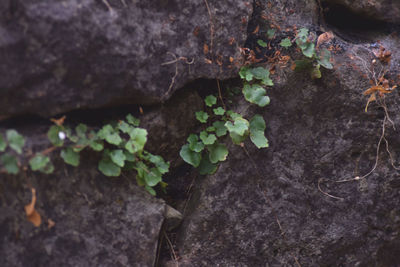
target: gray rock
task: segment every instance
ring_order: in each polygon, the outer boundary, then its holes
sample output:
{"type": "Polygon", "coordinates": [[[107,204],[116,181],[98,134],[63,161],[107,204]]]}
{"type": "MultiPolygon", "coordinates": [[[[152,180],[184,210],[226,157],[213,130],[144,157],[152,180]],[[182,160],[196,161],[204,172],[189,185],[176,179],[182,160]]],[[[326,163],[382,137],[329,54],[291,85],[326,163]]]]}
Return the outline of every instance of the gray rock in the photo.
{"type": "Polygon", "coordinates": [[[400,23],[400,1],[382,0],[361,0],[357,1],[349,0],[321,0],[321,3],[329,5],[340,5],[343,7],[356,14],[360,14],[361,15],[377,21],[383,21],[393,23],[400,23]]]}
{"type": "Polygon", "coordinates": [[[94,166],[88,165],[84,168],[74,169],[67,167],[59,167],[55,174],[46,176],[31,173],[28,180],[23,175],[19,177],[2,177],[0,184],[1,191],[0,206],[0,223],[1,227],[0,252],[2,266],[152,266],[155,262],[159,233],[163,224],[166,207],[163,201],[155,199],[132,183],[133,177],[111,179],[98,174],[94,166]],[[24,206],[30,203],[31,194],[28,185],[32,185],[37,190],[37,200],[36,209],[41,215],[43,222],[39,228],[35,228],[24,216],[24,206]],[[55,225],[49,229],[48,219],[54,221],[55,225]]]}
{"type": "MultiPolygon", "coordinates": [[[[355,45],[337,38],[329,42],[341,48],[334,54],[335,70],[323,70],[321,80],[311,80],[309,73],[294,73],[291,69],[277,70],[273,78],[276,86],[268,90],[272,103],[264,109],[247,108],[249,117],[256,112],[262,113],[267,123],[266,134],[270,142],[269,149],[257,150],[251,142],[244,143],[251,157],[239,146],[231,145],[228,160],[222,164],[216,174],[198,180],[197,189],[193,194],[183,224],[178,233],[178,244],[181,266],[297,266],[296,260],[303,266],[398,266],[400,262],[397,257],[400,235],[398,173],[392,166],[383,140],[380,148],[378,165],[374,171],[364,179],[341,183],[335,181],[365,176],[374,167],[378,142],[381,136],[384,111],[377,103],[371,103],[367,114],[364,110],[368,97],[362,94],[371,86],[370,81],[378,77],[382,65],[377,58],[374,66],[373,61],[378,44],[355,45]],[[341,199],[329,197],[318,189],[319,179],[324,181],[319,185],[323,191],[341,199]]],[[[316,10],[311,10],[306,17],[302,7],[306,1],[280,1],[286,8],[273,7],[263,12],[276,21],[290,15],[290,9],[294,10],[298,28],[305,26],[310,29],[319,30],[316,10]]],[[[380,43],[392,53],[392,63],[385,78],[393,80],[392,85],[397,81],[400,42],[393,36],[386,36],[380,43]]],[[[398,94],[394,92],[385,96],[388,112],[397,128],[400,123],[400,109],[398,105],[398,94]]],[[[387,122],[386,135],[396,168],[400,159],[396,150],[400,141],[398,133],[387,122]]],[[[234,104],[236,110],[245,110],[246,103],[234,104]]],[[[296,59],[301,58],[299,54],[283,51],[296,59]]],[[[285,29],[291,25],[283,23],[281,28],[285,29]]],[[[256,20],[253,25],[262,23],[256,20]]]]}
{"type": "MultiPolygon", "coordinates": [[[[160,227],[165,223],[167,229],[171,229],[179,225],[182,219],[182,215],[164,202],[151,196],[141,188],[137,188],[134,172],[124,173],[121,178],[108,178],[97,172],[97,162],[99,158],[93,153],[82,152],[80,168],[67,167],[58,156],[57,150],[50,155],[56,166],[56,173],[49,175],[41,175],[37,173],[24,173],[17,176],[3,176],[0,180],[0,252],[0,266],[152,266],[156,261],[160,227]],[[37,191],[38,199],[36,207],[45,222],[37,229],[24,217],[24,206],[28,204],[31,196],[28,185],[32,185],[37,191]],[[48,218],[55,222],[55,227],[48,229],[48,218]]],[[[185,91],[174,95],[172,99],[160,107],[144,108],[143,114],[139,116],[141,123],[149,132],[149,140],[146,149],[158,154],[162,154],[174,167],[180,163],[176,160],[181,144],[185,142],[190,129],[195,126],[194,112],[201,108],[202,102],[196,91],[185,91]]],[[[27,142],[21,162],[26,163],[30,151],[42,151],[51,146],[45,135],[51,123],[40,123],[36,121],[13,127],[25,136],[27,142]]],[[[66,118],[65,124],[71,123],[70,118],[66,118]]]]}
{"type": "Polygon", "coordinates": [[[47,116],[80,108],[90,108],[132,103],[149,104],[159,103],[169,98],[175,90],[196,79],[225,79],[235,77],[241,58],[239,48],[243,46],[246,38],[247,22],[252,11],[252,4],[242,0],[215,1],[159,0],[146,1],[126,0],[94,0],[53,2],[32,0],[24,1],[15,1],[8,0],[0,2],[0,74],[0,116],[9,116],[30,113],[47,116]],[[210,19],[206,4],[207,1],[211,15],[212,35],[210,31],[210,19]],[[235,60],[232,64],[230,58],[235,60]]]}

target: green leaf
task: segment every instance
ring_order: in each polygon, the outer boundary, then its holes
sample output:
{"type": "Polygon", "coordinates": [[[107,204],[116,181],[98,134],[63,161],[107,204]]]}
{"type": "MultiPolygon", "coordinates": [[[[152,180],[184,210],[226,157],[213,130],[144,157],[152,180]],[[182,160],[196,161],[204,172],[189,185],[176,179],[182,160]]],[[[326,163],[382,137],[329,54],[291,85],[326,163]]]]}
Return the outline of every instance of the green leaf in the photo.
{"type": "Polygon", "coordinates": [[[124,154],[125,154],[126,161],[130,162],[134,162],[138,159],[135,157],[135,154],[128,152],[130,151],[124,150],[124,154]]]}
{"type": "Polygon", "coordinates": [[[140,123],[140,120],[136,118],[130,114],[129,113],[126,117],[126,121],[130,124],[136,127],[138,127],[140,123]]]}
{"type": "Polygon", "coordinates": [[[110,156],[111,160],[117,165],[120,167],[124,167],[125,163],[126,157],[123,151],[124,150],[119,149],[117,150],[115,150],[111,151],[110,156]]]}
{"type": "Polygon", "coordinates": [[[216,104],[217,100],[217,98],[215,96],[211,95],[210,95],[205,98],[205,102],[208,107],[211,107],[216,104]]]}
{"type": "Polygon", "coordinates": [[[268,46],[268,44],[264,41],[260,39],[258,41],[257,39],[257,44],[260,46],[264,48],[268,46]]]}
{"type": "Polygon", "coordinates": [[[297,35],[296,43],[300,49],[301,49],[303,54],[307,57],[312,58],[315,54],[315,46],[313,42],[308,39],[309,32],[308,29],[304,28],[301,28],[297,35]]]}
{"type": "Polygon", "coordinates": [[[212,145],[216,140],[217,139],[215,135],[213,134],[209,134],[205,131],[202,131],[200,134],[200,138],[205,145],[212,145]]]}
{"type": "Polygon", "coordinates": [[[212,126],[210,126],[206,128],[206,131],[209,132],[215,132],[216,128],[212,126]]]}
{"type": "Polygon", "coordinates": [[[54,171],[54,167],[51,162],[49,157],[41,154],[36,154],[29,162],[29,164],[32,170],[35,171],[40,171],[48,174],[53,172],[54,171]]]}
{"type": "Polygon", "coordinates": [[[67,148],[62,150],[60,154],[64,161],[64,162],[68,164],[76,167],[78,166],[80,161],[80,157],[79,153],[76,152],[70,147],[67,148]]]}
{"type": "Polygon", "coordinates": [[[22,153],[22,149],[25,144],[25,140],[23,136],[18,133],[17,131],[13,130],[7,130],[6,132],[6,136],[10,147],[19,154],[20,154],[22,153]]]}
{"type": "Polygon", "coordinates": [[[232,120],[235,120],[236,118],[240,118],[243,117],[239,114],[234,112],[235,111],[229,110],[228,109],[227,114],[232,120]]]}
{"type": "Polygon", "coordinates": [[[320,66],[318,63],[318,65],[314,67],[311,71],[311,78],[314,79],[318,79],[322,77],[320,70],[320,66]]]}
{"type": "Polygon", "coordinates": [[[201,152],[204,148],[204,143],[200,141],[199,142],[198,136],[194,134],[190,134],[187,140],[188,141],[190,150],[191,150],[195,152],[201,152]]]}
{"type": "Polygon", "coordinates": [[[205,156],[204,158],[203,156],[199,166],[198,167],[199,172],[201,175],[205,175],[214,174],[216,171],[218,167],[217,165],[210,162],[209,157],[210,156],[205,156]]]}
{"type": "Polygon", "coordinates": [[[216,163],[220,161],[225,161],[227,157],[228,153],[228,149],[227,148],[224,144],[218,143],[214,143],[213,145],[207,146],[207,148],[209,152],[209,159],[211,163],[216,163]]]}
{"type": "Polygon", "coordinates": [[[221,107],[219,107],[214,109],[213,110],[213,111],[215,115],[219,115],[221,116],[225,114],[225,110],[221,107]]]}
{"type": "Polygon", "coordinates": [[[122,140],[117,131],[109,124],[108,124],[104,126],[103,127],[97,134],[99,138],[103,139],[109,143],[115,145],[119,145],[122,141],[122,140]]]}
{"type": "Polygon", "coordinates": [[[305,28],[301,28],[298,33],[297,36],[298,40],[299,40],[303,43],[307,42],[308,34],[309,34],[309,30],[305,28]]]}
{"type": "Polygon", "coordinates": [[[291,47],[292,45],[292,43],[290,39],[288,38],[284,38],[286,39],[283,39],[280,43],[281,46],[285,48],[291,47]]]}
{"type": "Polygon", "coordinates": [[[103,173],[106,176],[112,177],[116,177],[120,175],[121,173],[121,168],[113,162],[112,162],[110,158],[106,156],[101,159],[98,165],[98,168],[102,174],[103,173]]]}
{"type": "Polygon", "coordinates": [[[221,121],[217,121],[213,123],[214,128],[215,126],[216,131],[216,133],[215,131],[217,137],[219,137],[223,136],[227,134],[227,129],[224,124],[225,124],[225,123],[221,121]]]}
{"type": "Polygon", "coordinates": [[[270,40],[271,39],[274,37],[276,30],[274,29],[268,29],[267,32],[267,36],[270,40]]]}
{"type": "Polygon", "coordinates": [[[305,55],[307,57],[312,58],[315,54],[316,50],[315,52],[315,44],[313,43],[308,43],[299,47],[301,48],[303,55],[305,55]]]}
{"type": "Polygon", "coordinates": [[[19,172],[18,162],[16,157],[12,155],[8,154],[3,154],[0,159],[0,160],[7,172],[7,173],[12,174],[18,174],[19,172]]]}
{"type": "Polygon", "coordinates": [[[124,121],[120,121],[118,125],[118,127],[121,131],[122,132],[127,134],[133,130],[134,128],[135,127],[129,124],[124,121]]]}
{"type": "Polygon", "coordinates": [[[331,59],[331,52],[327,49],[325,48],[320,52],[318,60],[317,60],[320,65],[324,67],[324,68],[331,69],[333,68],[333,66],[330,61],[331,59]]]}
{"type": "Polygon", "coordinates": [[[4,152],[7,146],[7,144],[4,139],[2,135],[0,133],[0,152],[4,152]]]}
{"type": "Polygon", "coordinates": [[[242,136],[237,134],[233,132],[230,132],[230,136],[231,138],[233,143],[237,145],[239,145],[245,141],[247,137],[247,134],[246,134],[242,136]]]}
{"type": "Polygon", "coordinates": [[[149,159],[149,161],[155,165],[158,171],[162,174],[164,174],[168,172],[169,168],[169,163],[165,162],[164,160],[161,156],[155,155],[151,155],[153,154],[148,153],[149,159]]]}
{"type": "Polygon", "coordinates": [[[144,179],[147,185],[151,187],[155,186],[160,182],[162,181],[162,176],[160,172],[155,168],[151,168],[149,172],[145,172],[144,177],[144,179]]]}
{"type": "Polygon", "coordinates": [[[63,132],[63,128],[62,126],[54,125],[52,126],[51,126],[47,134],[48,138],[53,145],[56,146],[60,147],[61,146],[64,144],[64,140],[59,137],[63,135],[61,134],[60,136],[60,132],[63,132]]]}
{"type": "Polygon", "coordinates": [[[269,76],[270,74],[269,70],[265,68],[261,67],[259,67],[251,69],[251,73],[253,74],[254,78],[255,78],[262,81],[262,84],[269,86],[273,86],[273,83],[269,76]]]}
{"type": "Polygon", "coordinates": [[[125,147],[129,152],[133,153],[142,152],[147,141],[147,130],[140,128],[135,128],[129,133],[130,137],[130,140],[126,143],[125,147]]]}
{"type": "Polygon", "coordinates": [[[182,147],[180,151],[180,155],[183,160],[189,164],[195,167],[198,167],[200,163],[201,159],[201,154],[197,152],[195,152],[190,149],[188,144],[187,144],[183,146],[182,147]]]}
{"type": "Polygon", "coordinates": [[[75,129],[76,133],[77,133],[78,137],[82,138],[86,138],[86,133],[88,129],[88,127],[84,124],[80,123],[75,129]]]}
{"type": "Polygon", "coordinates": [[[41,154],[36,154],[29,162],[29,164],[30,166],[33,171],[36,171],[40,169],[45,167],[48,162],[50,162],[50,158],[41,154]]]}
{"type": "Polygon", "coordinates": [[[195,112],[196,119],[202,123],[206,123],[208,119],[208,117],[209,117],[207,113],[203,111],[197,111],[199,112],[195,112]]]}
{"type": "Polygon", "coordinates": [[[270,98],[266,95],[266,91],[264,88],[257,84],[249,85],[251,84],[245,84],[243,90],[243,94],[246,100],[251,103],[256,104],[261,107],[263,107],[269,104],[270,102],[270,98]]]}
{"type": "Polygon", "coordinates": [[[104,143],[100,140],[90,140],[89,146],[90,146],[93,150],[98,152],[103,150],[104,148],[104,143]]]}
{"type": "Polygon", "coordinates": [[[247,81],[252,81],[252,80],[254,76],[251,71],[249,67],[244,66],[243,68],[242,66],[239,72],[239,76],[240,74],[241,79],[243,79],[247,81]]]}
{"type": "Polygon", "coordinates": [[[266,124],[262,116],[257,114],[251,119],[250,124],[250,137],[251,141],[255,144],[257,148],[265,148],[269,146],[268,141],[264,135],[264,132],[266,128],[266,124]]]}
{"type": "Polygon", "coordinates": [[[79,138],[78,136],[72,134],[72,132],[70,128],[65,128],[64,126],[64,131],[66,135],[66,137],[70,140],[75,143],[78,142],[79,138]]]}

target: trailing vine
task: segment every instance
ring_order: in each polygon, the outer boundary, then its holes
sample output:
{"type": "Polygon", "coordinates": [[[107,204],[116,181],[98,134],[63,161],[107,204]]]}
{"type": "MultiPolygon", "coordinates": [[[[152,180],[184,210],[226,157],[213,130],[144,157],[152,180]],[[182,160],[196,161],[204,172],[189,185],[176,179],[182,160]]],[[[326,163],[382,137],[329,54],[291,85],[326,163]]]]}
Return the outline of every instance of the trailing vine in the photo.
{"type": "MultiPolygon", "coordinates": [[[[204,100],[206,108],[205,111],[199,111],[195,113],[197,120],[204,125],[199,133],[190,134],[187,139],[187,143],[183,145],[180,151],[180,155],[184,161],[198,169],[200,174],[204,175],[215,173],[219,163],[226,160],[229,153],[226,145],[220,140],[229,133],[229,137],[234,144],[240,145],[248,138],[259,148],[265,148],[269,146],[268,141],[264,134],[266,128],[266,124],[262,116],[258,114],[254,115],[249,121],[243,115],[232,110],[226,110],[224,107],[217,105],[218,99],[213,95],[209,95],[204,100]]],[[[244,82],[242,92],[246,100],[251,103],[263,107],[269,104],[270,100],[266,93],[264,86],[272,86],[273,83],[269,76],[269,71],[262,67],[253,68],[245,66],[241,68],[239,75],[244,82]]]]}
{"type": "MultiPolygon", "coordinates": [[[[86,149],[101,153],[102,157],[98,164],[98,170],[106,176],[115,177],[120,175],[122,171],[135,170],[137,184],[144,187],[152,195],[156,194],[154,187],[160,184],[163,189],[167,184],[162,181],[162,175],[168,172],[169,168],[169,163],[165,162],[161,156],[151,154],[144,149],[147,139],[147,130],[138,127],[140,123],[138,119],[129,114],[126,119],[104,125],[99,131],[91,129],[86,125],[81,123],[73,129],[64,125],[64,118],[57,120],[53,120],[56,124],[51,126],[47,134],[49,140],[54,146],[46,150],[35,154],[29,161],[29,165],[32,171],[38,171],[44,173],[49,174],[54,172],[54,166],[50,158],[47,154],[53,150],[60,149],[60,156],[66,164],[76,167],[80,165],[80,152],[86,149]]],[[[5,139],[0,133],[0,152],[3,152],[0,157],[0,161],[6,172],[10,174],[18,174],[21,164],[16,154],[21,155],[26,139],[15,130],[7,130],[5,139]]]]}

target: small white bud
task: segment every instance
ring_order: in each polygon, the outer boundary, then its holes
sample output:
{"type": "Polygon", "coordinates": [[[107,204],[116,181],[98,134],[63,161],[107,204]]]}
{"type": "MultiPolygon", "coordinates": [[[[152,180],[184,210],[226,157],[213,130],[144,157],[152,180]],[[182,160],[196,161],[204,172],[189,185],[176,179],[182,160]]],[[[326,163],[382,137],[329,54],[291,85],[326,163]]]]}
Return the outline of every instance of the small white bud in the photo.
{"type": "Polygon", "coordinates": [[[60,131],[58,134],[58,136],[60,140],[64,140],[66,138],[66,134],[64,132],[60,131]]]}

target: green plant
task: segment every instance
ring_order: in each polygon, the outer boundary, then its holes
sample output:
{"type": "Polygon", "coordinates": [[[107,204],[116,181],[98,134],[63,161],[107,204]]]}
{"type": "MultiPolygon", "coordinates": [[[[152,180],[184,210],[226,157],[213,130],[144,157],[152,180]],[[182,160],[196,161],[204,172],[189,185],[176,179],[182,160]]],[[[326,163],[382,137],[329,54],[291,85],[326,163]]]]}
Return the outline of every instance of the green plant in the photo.
{"type": "MultiPolygon", "coordinates": [[[[39,171],[48,174],[54,172],[54,166],[50,158],[47,154],[53,150],[60,149],[60,156],[65,163],[77,167],[80,163],[80,152],[87,149],[102,153],[102,157],[98,164],[98,168],[100,172],[107,176],[119,176],[123,170],[135,170],[137,174],[136,178],[138,185],[144,186],[147,191],[153,195],[155,195],[154,187],[159,184],[164,188],[167,184],[162,181],[162,175],[168,172],[169,168],[169,163],[165,162],[161,156],[154,155],[144,150],[144,147],[147,141],[147,132],[144,128],[139,128],[139,120],[131,115],[127,115],[125,120],[123,120],[104,125],[100,130],[96,131],[84,124],[80,124],[73,130],[62,123],[56,121],[56,125],[51,126],[47,134],[48,138],[53,145],[53,147],[41,152],[35,154],[29,161],[30,168],[34,171],[39,171]]],[[[22,135],[18,134],[15,130],[7,130],[5,139],[0,133],[0,152],[5,152],[8,147],[18,154],[21,154],[25,141],[22,135]]],[[[7,173],[14,174],[18,173],[20,164],[17,157],[12,155],[10,151],[0,156],[0,161],[7,173]]]]}
{"type": "MultiPolygon", "coordinates": [[[[165,188],[166,184],[162,182],[162,175],[168,172],[169,164],[165,162],[161,156],[154,155],[144,150],[144,147],[147,141],[147,132],[144,128],[139,128],[139,120],[131,115],[127,115],[126,120],[122,120],[105,125],[98,131],[90,130],[86,125],[82,124],[76,126],[75,131],[62,125],[53,125],[48,132],[49,139],[55,146],[62,147],[60,154],[65,163],[74,166],[78,166],[80,162],[80,152],[87,148],[97,152],[102,152],[102,157],[98,164],[99,171],[105,175],[114,177],[120,175],[122,171],[135,170],[137,174],[136,178],[138,185],[143,186],[150,194],[156,195],[153,187],[159,184],[165,188]],[[64,140],[69,140],[68,145],[64,140]]],[[[44,170],[44,159],[37,161],[42,163],[38,170],[44,170]]]]}
{"type": "Polygon", "coordinates": [[[3,167],[7,173],[14,174],[19,174],[19,166],[20,164],[15,154],[22,154],[22,150],[25,144],[25,138],[21,135],[15,130],[10,129],[6,131],[6,138],[0,133],[0,152],[4,152],[0,157],[0,162],[3,167]]]}
{"type": "MultiPolygon", "coordinates": [[[[217,105],[217,97],[210,95],[205,98],[206,111],[202,111],[196,112],[196,119],[204,125],[203,130],[196,134],[190,134],[185,145],[183,145],[180,151],[180,155],[185,162],[197,168],[202,175],[215,173],[218,167],[218,163],[225,161],[229,153],[226,145],[220,140],[229,133],[230,138],[234,144],[241,145],[248,137],[259,148],[264,148],[268,147],[268,141],[264,134],[266,127],[265,122],[261,115],[257,114],[249,121],[240,114],[217,105]]],[[[239,73],[244,82],[244,84],[242,92],[246,100],[261,107],[266,106],[270,101],[263,86],[273,86],[272,80],[269,77],[269,72],[267,69],[260,67],[253,68],[249,67],[242,67],[239,73]]]]}
{"type": "MultiPolygon", "coordinates": [[[[305,28],[301,28],[298,32],[295,39],[296,44],[300,49],[302,53],[307,59],[298,60],[294,61],[296,66],[295,71],[301,71],[305,70],[310,71],[311,76],[313,79],[317,78],[321,78],[321,73],[320,68],[321,66],[327,69],[331,69],[334,67],[331,63],[331,52],[325,48],[321,49],[317,49],[315,43],[316,41],[313,35],[309,34],[309,30],[305,28]]],[[[287,37],[281,41],[280,46],[287,48],[292,45],[291,41],[287,37]]]]}

